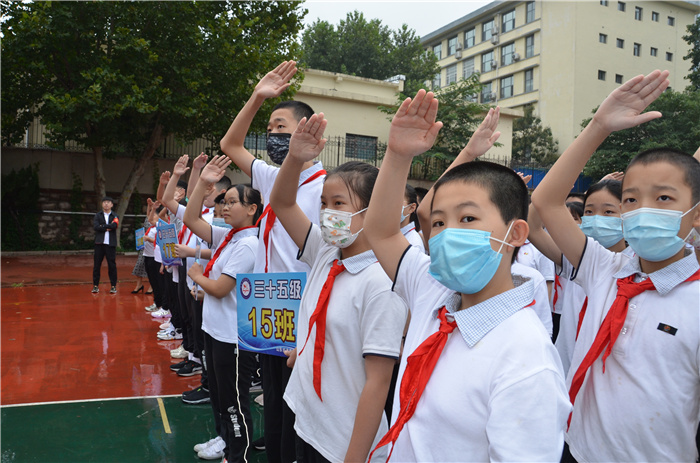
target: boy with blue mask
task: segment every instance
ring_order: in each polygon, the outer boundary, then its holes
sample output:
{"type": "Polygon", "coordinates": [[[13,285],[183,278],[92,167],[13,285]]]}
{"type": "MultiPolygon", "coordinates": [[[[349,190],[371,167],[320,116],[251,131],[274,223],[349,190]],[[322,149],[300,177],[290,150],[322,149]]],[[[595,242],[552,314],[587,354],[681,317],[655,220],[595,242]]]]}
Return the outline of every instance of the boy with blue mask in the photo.
{"type": "MultiPolygon", "coordinates": [[[[239,112],[228,131],[221,141],[221,149],[251,180],[252,187],[261,192],[265,209],[259,223],[261,234],[254,273],[294,272],[308,272],[310,266],[296,259],[299,249],[276,217],[269,205],[269,197],[280,169],[254,157],[244,146],[245,138],[256,114],[267,99],[279,97],[288,87],[297,70],[296,61],[285,61],[264,76],[257,84],[250,98],[239,112]]],[[[252,443],[256,449],[265,449],[269,463],[290,463],[296,460],[295,451],[294,417],[282,398],[292,370],[286,367],[286,358],[261,354],[263,378],[265,441],[252,443]]],[[[311,107],[301,101],[282,101],[273,108],[267,127],[267,153],[274,163],[281,165],[288,152],[290,138],[303,118],[310,119],[314,113],[311,107]]],[[[309,220],[318,225],[322,190],[326,172],[320,162],[312,160],[304,163],[298,184],[297,201],[309,220]]]]}
{"type": "Polygon", "coordinates": [[[567,381],[574,406],[566,439],[571,453],[564,458],[586,461],[697,461],[695,438],[700,412],[700,378],[697,353],[700,349],[700,300],[700,266],[693,252],[683,246],[683,240],[700,222],[700,164],[690,156],[671,149],[656,149],[641,153],[630,162],[622,183],[621,215],[623,234],[634,254],[612,252],[584,234],[564,216],[567,212],[561,205],[571,182],[575,179],[597,147],[613,132],[636,126],[662,116],[658,111],[642,112],[669,86],[668,71],[657,71],[635,77],[612,92],[599,107],[590,123],[562,155],[533,194],[533,203],[558,247],[576,268],[573,278],[588,294],[588,305],[574,350],[567,381]]]}
{"type": "MultiPolygon", "coordinates": [[[[430,208],[430,224],[420,221],[430,247],[430,257],[410,246],[397,225],[404,186],[413,158],[431,147],[443,123],[435,121],[438,103],[433,94],[420,90],[414,99],[403,101],[391,124],[388,147],[365,219],[365,234],[386,274],[394,281],[394,289],[407,303],[412,312],[398,378],[399,389],[393,408],[392,426],[378,446],[390,445],[390,461],[488,461],[495,460],[526,461],[557,461],[561,454],[566,418],[570,410],[558,355],[544,327],[531,307],[533,303],[533,281],[510,274],[514,251],[527,240],[527,188],[518,175],[508,168],[487,162],[468,163],[449,168],[418,208],[430,208]],[[434,445],[438,439],[446,445],[434,445]]],[[[498,137],[493,109],[457,159],[469,161],[488,151],[498,137]]]]}

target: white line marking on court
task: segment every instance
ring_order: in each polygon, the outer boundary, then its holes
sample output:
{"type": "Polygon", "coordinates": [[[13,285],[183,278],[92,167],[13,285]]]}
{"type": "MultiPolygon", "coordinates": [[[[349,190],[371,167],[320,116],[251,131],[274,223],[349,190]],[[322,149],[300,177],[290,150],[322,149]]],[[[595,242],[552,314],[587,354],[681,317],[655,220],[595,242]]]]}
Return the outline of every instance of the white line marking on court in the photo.
{"type": "Polygon", "coordinates": [[[112,401],[119,400],[128,400],[168,398],[173,397],[181,397],[181,394],[172,394],[174,395],[152,396],[122,397],[114,398],[103,398],[93,399],[73,400],[60,401],[46,402],[41,402],[18,404],[0,405],[0,408],[8,408],[30,406],[48,405],[59,404],[81,403],[90,402],[112,401]]]}

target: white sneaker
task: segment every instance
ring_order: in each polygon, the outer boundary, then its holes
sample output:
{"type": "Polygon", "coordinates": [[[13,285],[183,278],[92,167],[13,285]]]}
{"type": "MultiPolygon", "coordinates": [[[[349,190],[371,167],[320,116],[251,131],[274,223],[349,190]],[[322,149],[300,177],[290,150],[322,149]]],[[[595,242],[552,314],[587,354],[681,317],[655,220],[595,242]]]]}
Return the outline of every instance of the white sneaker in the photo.
{"type": "Polygon", "coordinates": [[[164,333],[158,333],[157,338],[160,340],[166,340],[164,341],[173,340],[180,340],[183,338],[182,333],[177,331],[178,330],[173,329],[164,333]]]}
{"type": "Polygon", "coordinates": [[[198,457],[202,459],[209,460],[214,460],[221,459],[224,455],[224,450],[226,446],[225,440],[221,439],[213,443],[208,447],[198,452],[198,457]]]}
{"type": "Polygon", "coordinates": [[[150,305],[145,307],[145,310],[149,312],[151,312],[155,311],[159,309],[156,305],[155,303],[154,303],[150,305]]]}
{"type": "Polygon", "coordinates": [[[193,447],[195,452],[199,452],[209,447],[215,443],[219,441],[223,441],[223,439],[219,436],[217,436],[203,443],[197,444],[193,447]]]}
{"type": "Polygon", "coordinates": [[[159,328],[162,330],[168,330],[174,328],[169,320],[160,325],[159,328]]]}
{"type": "Polygon", "coordinates": [[[153,318],[166,318],[171,317],[171,314],[169,310],[162,308],[158,310],[150,313],[153,318]]]}
{"type": "Polygon", "coordinates": [[[176,349],[171,350],[170,353],[172,358],[187,358],[189,354],[182,345],[176,349]]]}

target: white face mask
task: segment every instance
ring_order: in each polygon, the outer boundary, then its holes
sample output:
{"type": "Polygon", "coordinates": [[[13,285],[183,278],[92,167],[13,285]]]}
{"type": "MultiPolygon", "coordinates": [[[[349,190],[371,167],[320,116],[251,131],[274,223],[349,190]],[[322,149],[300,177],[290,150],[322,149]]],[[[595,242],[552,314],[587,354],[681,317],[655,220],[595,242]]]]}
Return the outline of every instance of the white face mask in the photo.
{"type": "Polygon", "coordinates": [[[404,205],[402,208],[401,213],[401,217],[400,224],[404,222],[410,215],[410,212],[408,215],[404,215],[404,212],[406,208],[410,207],[410,203],[409,205],[404,205]]]}
{"type": "Polygon", "coordinates": [[[350,230],[351,221],[353,216],[364,212],[367,208],[354,213],[334,210],[326,208],[321,211],[320,225],[321,225],[322,236],[325,242],[331,245],[341,248],[345,248],[351,245],[362,230],[361,228],[357,233],[353,234],[350,230]]]}

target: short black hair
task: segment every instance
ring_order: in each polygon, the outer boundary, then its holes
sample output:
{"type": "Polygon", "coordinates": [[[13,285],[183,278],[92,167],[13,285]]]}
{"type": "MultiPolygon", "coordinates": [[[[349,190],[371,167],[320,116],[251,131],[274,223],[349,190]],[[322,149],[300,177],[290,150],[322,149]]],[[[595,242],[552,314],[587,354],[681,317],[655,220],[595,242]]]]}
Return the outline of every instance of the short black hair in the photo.
{"type": "MultiPolygon", "coordinates": [[[[473,183],[485,189],[488,193],[489,198],[499,211],[502,219],[506,223],[519,219],[527,221],[528,213],[528,191],[527,187],[519,175],[513,170],[501,165],[486,161],[477,161],[463,164],[449,170],[438,180],[433,188],[433,202],[430,207],[432,211],[435,195],[441,186],[453,182],[473,183]]],[[[515,247],[513,254],[513,262],[517,255],[519,247],[515,247]]]]}
{"type": "Polygon", "coordinates": [[[417,186],[419,187],[414,187],[415,190],[418,198],[421,202],[425,196],[428,192],[429,190],[423,187],[417,186]]]}
{"type": "Polygon", "coordinates": [[[418,204],[417,197],[417,193],[415,188],[409,184],[406,184],[404,196],[407,200],[408,204],[416,204],[416,210],[410,214],[410,220],[415,224],[416,231],[420,231],[420,225],[417,214],[417,208],[418,204]]]}
{"type": "Polygon", "coordinates": [[[187,190],[188,186],[188,183],[183,180],[178,180],[177,185],[178,188],[181,188],[187,190]]]}
{"type": "Polygon", "coordinates": [[[574,219],[579,221],[584,214],[584,207],[580,202],[576,201],[569,201],[571,202],[566,202],[566,206],[574,219]]]}
{"type": "MultiPolygon", "coordinates": [[[[227,191],[235,188],[238,194],[239,201],[246,205],[256,205],[256,211],[253,217],[253,223],[256,224],[263,211],[262,199],[261,194],[257,189],[252,188],[251,184],[236,184],[228,187],[227,191]]],[[[222,194],[222,199],[226,195],[222,194]]]]}
{"type": "Polygon", "coordinates": [[[376,179],[378,175],[379,169],[372,165],[358,161],[349,161],[337,167],[327,174],[326,180],[334,176],[339,176],[351,193],[358,197],[360,201],[360,205],[352,204],[360,210],[368,207],[376,179]]]}
{"type": "Polygon", "coordinates": [[[278,103],[273,109],[273,112],[279,109],[290,109],[294,115],[295,119],[299,122],[305,117],[309,120],[314,113],[313,109],[307,104],[300,101],[289,100],[278,103]]]}
{"type": "Polygon", "coordinates": [[[581,201],[585,202],[585,196],[583,193],[575,192],[571,192],[567,195],[566,199],[572,198],[576,198],[581,200],[581,201]]]}
{"type": "Polygon", "coordinates": [[[621,201],[622,197],[622,182],[615,180],[603,180],[591,186],[586,192],[584,196],[584,207],[587,202],[588,198],[593,194],[599,191],[606,190],[614,196],[621,201]]]}
{"type": "MultiPolygon", "coordinates": [[[[220,193],[215,199],[215,203],[219,203],[225,199],[225,193],[220,193]]],[[[228,189],[227,190],[228,192],[228,189]]]]}
{"type": "Polygon", "coordinates": [[[692,202],[694,205],[700,201],[700,162],[689,154],[672,148],[664,147],[647,150],[638,154],[632,159],[627,167],[626,172],[635,164],[647,165],[653,163],[660,162],[664,162],[675,166],[684,172],[684,180],[687,186],[691,188],[692,202]]]}
{"type": "Polygon", "coordinates": [[[223,189],[227,190],[231,187],[232,183],[230,179],[230,178],[225,175],[216,183],[215,188],[219,191],[223,189]]]}

